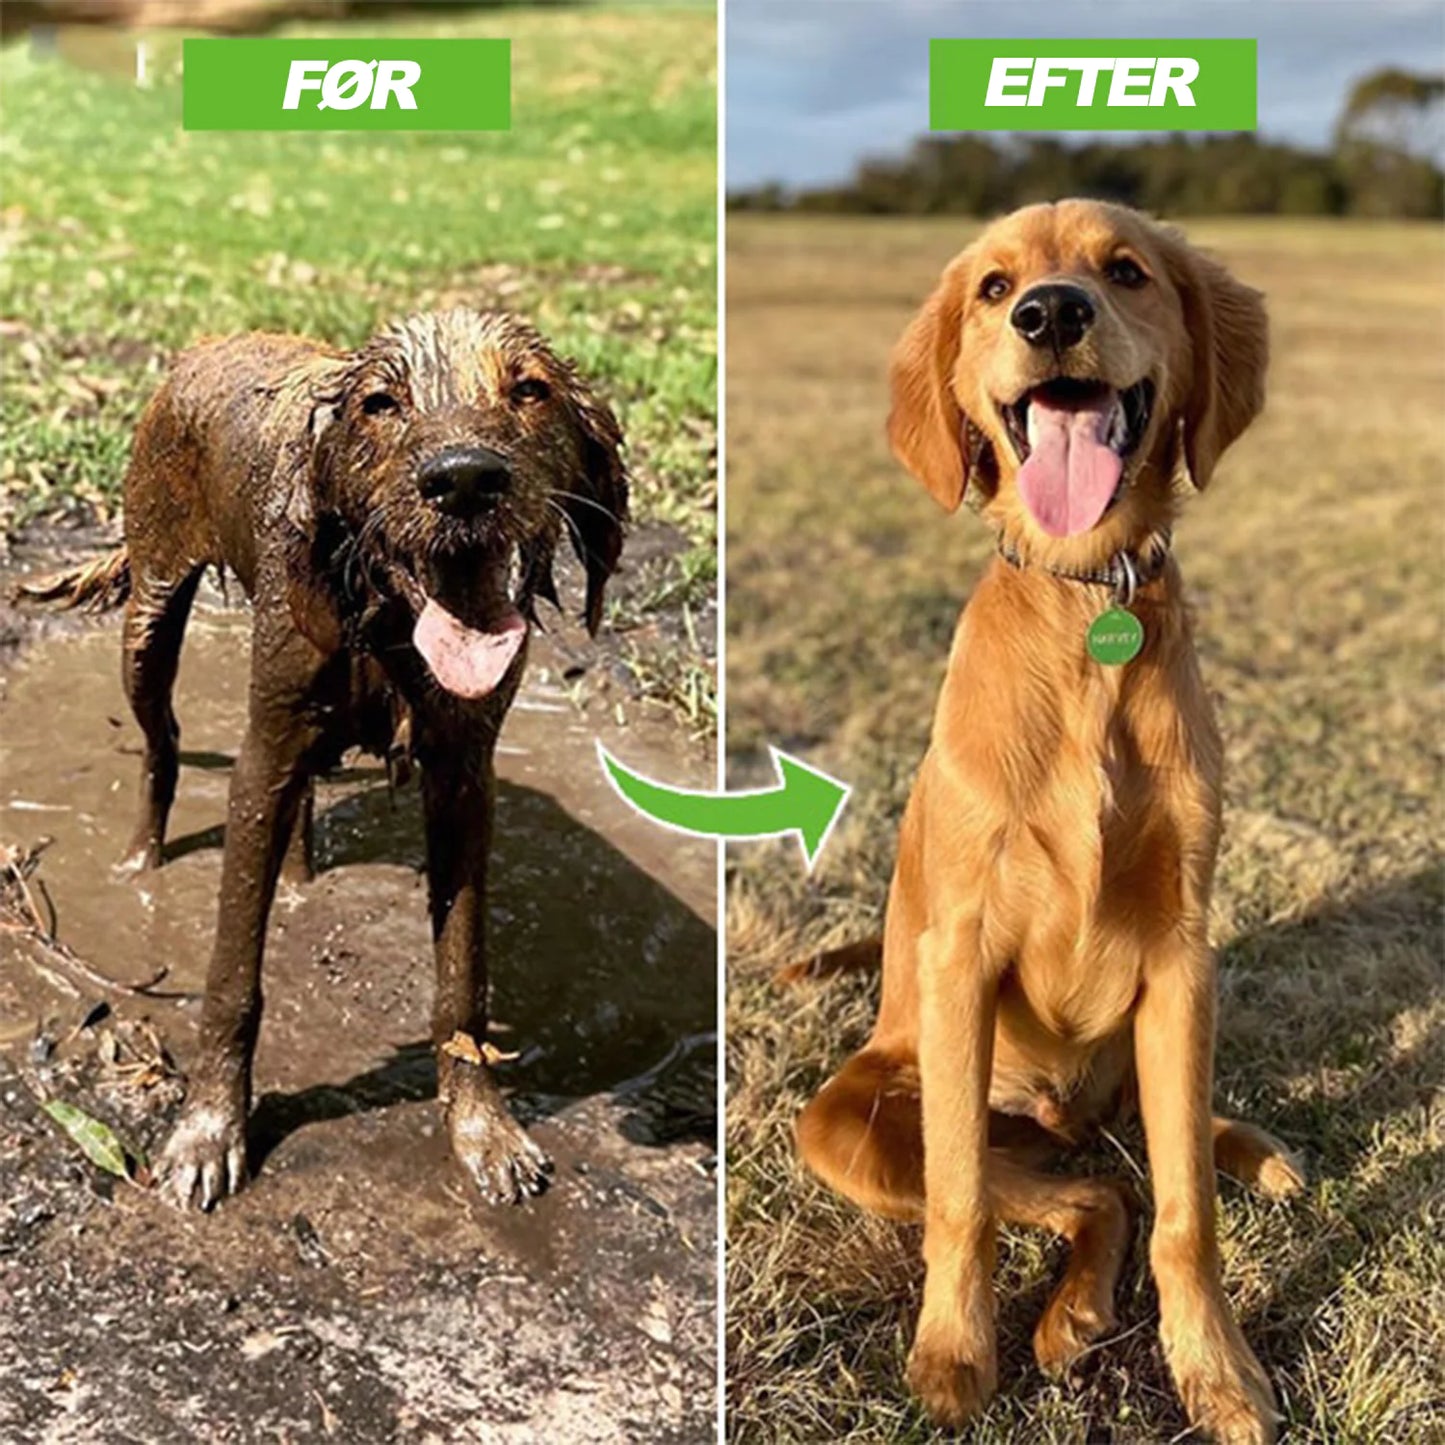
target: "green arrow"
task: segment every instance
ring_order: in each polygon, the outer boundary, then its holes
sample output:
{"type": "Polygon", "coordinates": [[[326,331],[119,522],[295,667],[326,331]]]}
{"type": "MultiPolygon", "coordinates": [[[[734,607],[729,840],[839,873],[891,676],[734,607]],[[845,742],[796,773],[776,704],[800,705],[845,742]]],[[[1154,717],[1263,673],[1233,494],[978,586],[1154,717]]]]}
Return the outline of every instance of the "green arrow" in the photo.
{"type": "Polygon", "coordinates": [[[775,748],[769,748],[780,778],[780,786],[730,793],[673,788],[645,779],[627,769],[598,741],[598,757],[615,790],[637,811],[673,829],[698,836],[729,838],[756,838],[796,833],[810,872],[851,790],[848,786],[775,748]]]}

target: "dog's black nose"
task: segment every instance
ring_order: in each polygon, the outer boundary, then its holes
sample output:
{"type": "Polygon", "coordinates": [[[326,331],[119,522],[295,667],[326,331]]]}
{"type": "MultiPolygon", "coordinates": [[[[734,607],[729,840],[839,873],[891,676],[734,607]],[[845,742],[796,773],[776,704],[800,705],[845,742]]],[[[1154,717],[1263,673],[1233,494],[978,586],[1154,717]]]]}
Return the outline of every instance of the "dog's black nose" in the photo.
{"type": "Polygon", "coordinates": [[[1055,283],[1033,287],[1023,295],[1013,309],[1010,319],[1014,328],[1030,345],[1062,351],[1076,345],[1083,337],[1095,319],[1094,306],[1088,294],[1077,286],[1055,283]]]}
{"type": "Polygon", "coordinates": [[[418,479],[421,496],[446,514],[459,517],[471,516],[495,506],[496,500],[510,490],[511,467],[503,456],[485,447],[449,448],[427,461],[421,468],[418,479]]]}

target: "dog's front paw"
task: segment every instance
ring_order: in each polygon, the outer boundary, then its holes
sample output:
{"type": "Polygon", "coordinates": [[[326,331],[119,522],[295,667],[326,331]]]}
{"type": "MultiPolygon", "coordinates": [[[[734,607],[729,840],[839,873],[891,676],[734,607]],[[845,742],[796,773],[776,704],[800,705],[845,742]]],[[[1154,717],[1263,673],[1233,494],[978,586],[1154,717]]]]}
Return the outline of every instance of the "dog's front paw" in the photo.
{"type": "Polygon", "coordinates": [[[113,873],[120,878],[134,877],[157,870],[163,865],[162,845],[159,840],[144,835],[132,840],[125,852],[112,866],[113,873]]]}
{"type": "Polygon", "coordinates": [[[164,1148],[159,1165],[159,1186],[163,1197],[176,1208],[210,1210],[225,1197],[238,1192],[246,1179],[245,1106],[237,1103],[218,1104],[212,1099],[202,1098],[186,1107],[164,1148]]]}
{"type": "Polygon", "coordinates": [[[908,1360],[907,1375],[910,1388],[935,1423],[943,1427],[956,1428],[977,1417],[986,1407],[996,1388],[996,1352],[992,1339],[976,1341],[968,1345],[947,1344],[921,1329],[908,1360]]]}
{"type": "Polygon", "coordinates": [[[1216,1316],[1184,1329],[1166,1332],[1166,1355],[1190,1421],[1218,1445],[1274,1445],[1279,1415],[1273,1388],[1233,1318],[1216,1316]]]}
{"type": "Polygon", "coordinates": [[[554,1167],[551,1160],[509,1113],[499,1095],[464,1096],[447,1105],[447,1121],[452,1148],[457,1159],[484,1199],[491,1203],[519,1203],[546,1190],[554,1167]]]}

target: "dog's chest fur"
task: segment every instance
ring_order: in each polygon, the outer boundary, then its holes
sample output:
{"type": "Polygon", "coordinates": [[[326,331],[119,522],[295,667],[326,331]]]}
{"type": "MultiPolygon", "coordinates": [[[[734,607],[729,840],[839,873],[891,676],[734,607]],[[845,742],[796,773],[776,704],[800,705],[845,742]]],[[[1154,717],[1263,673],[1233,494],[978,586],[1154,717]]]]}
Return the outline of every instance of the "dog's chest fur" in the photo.
{"type": "Polygon", "coordinates": [[[1087,660],[1082,641],[1093,598],[1064,595],[1062,607],[1012,629],[1007,652],[989,655],[1000,630],[962,625],[934,733],[938,778],[929,791],[930,811],[947,814],[952,861],[936,856],[929,870],[930,915],[959,902],[980,912],[986,954],[1006,962],[999,1007],[1001,1028],[1028,1037],[1030,1056],[1057,1054],[1060,1071],[1072,1072],[1095,1045],[1128,1022],[1152,947],[1190,911],[1205,907],[1217,832],[1218,746],[1180,612],[1156,607],[1145,624],[1154,631],[1140,658],[1124,667],[1104,667],[1087,660]],[[1073,647],[1059,646],[1058,628],[1073,634],[1073,647]]]}
{"type": "Polygon", "coordinates": [[[1024,806],[1008,829],[997,878],[1002,913],[1011,916],[1013,974],[1022,1003],[1046,1031],[1064,1042],[1088,1043],[1114,1031],[1128,1014],[1138,989],[1145,937],[1161,907],[1173,912],[1172,883],[1178,873],[1178,849],[1149,785],[1152,770],[1140,761],[1137,734],[1121,701],[1123,678],[1100,670],[1056,701],[1062,721],[1060,745],[1044,767],[1033,759],[1034,783],[1024,806]]]}

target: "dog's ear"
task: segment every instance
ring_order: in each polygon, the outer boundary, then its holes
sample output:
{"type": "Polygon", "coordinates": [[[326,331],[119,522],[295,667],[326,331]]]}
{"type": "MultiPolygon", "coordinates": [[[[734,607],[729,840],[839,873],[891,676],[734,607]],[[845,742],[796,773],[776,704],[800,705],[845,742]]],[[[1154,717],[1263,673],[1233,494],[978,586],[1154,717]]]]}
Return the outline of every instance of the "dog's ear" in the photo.
{"type": "Polygon", "coordinates": [[[280,445],[273,491],[286,525],[287,603],[296,627],[326,656],[336,651],[343,642],[343,627],[337,599],[327,582],[327,541],[320,535],[322,505],[318,493],[318,454],[327,430],[338,417],[344,399],[341,392],[323,394],[313,391],[308,394],[309,405],[304,411],[304,424],[280,445]]]}
{"type": "Polygon", "coordinates": [[[1268,324],[1262,294],[1236,280],[1217,262],[1199,253],[1176,234],[1166,236],[1165,251],[1172,278],[1181,298],[1194,369],[1182,409],[1182,459],[1189,482],[1200,491],[1207,485],[1220,457],[1263,409],[1268,351],[1268,324]]]}
{"type": "Polygon", "coordinates": [[[288,432],[276,439],[276,464],[271,493],[291,529],[309,543],[315,539],[320,509],[318,495],[318,454],[327,430],[338,417],[344,402],[344,391],[335,375],[319,381],[310,371],[289,378],[271,391],[272,413],[277,426],[289,421],[288,432]],[[294,417],[299,415],[302,423],[298,428],[294,417]]]}
{"type": "Polygon", "coordinates": [[[969,257],[967,251],[947,266],[936,288],[898,341],[891,358],[890,375],[892,400],[887,435],[895,456],[929,491],[936,501],[950,513],[957,509],[969,485],[979,449],[971,433],[976,431],[960,409],[953,386],[960,344],[963,300],[969,257]]]}
{"type": "Polygon", "coordinates": [[[573,370],[567,379],[567,396],[579,434],[581,468],[557,499],[566,514],[568,535],[586,574],[586,599],[583,617],[590,634],[595,635],[600,624],[605,586],[616,567],[622,550],[624,527],[628,519],[628,477],[622,455],[623,438],[618,421],[609,406],[597,398],[573,370]]]}
{"type": "Polygon", "coordinates": [[[293,529],[309,542],[316,535],[317,511],[314,490],[314,468],[312,464],[312,447],[297,443],[294,447],[294,455],[284,463],[285,477],[284,517],[293,529]]]}

